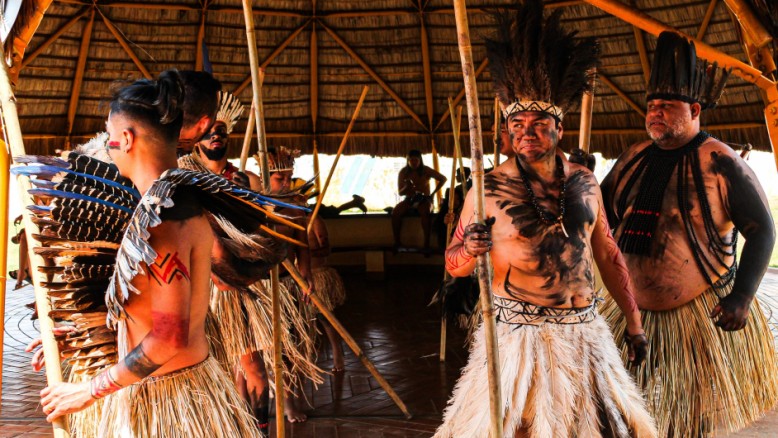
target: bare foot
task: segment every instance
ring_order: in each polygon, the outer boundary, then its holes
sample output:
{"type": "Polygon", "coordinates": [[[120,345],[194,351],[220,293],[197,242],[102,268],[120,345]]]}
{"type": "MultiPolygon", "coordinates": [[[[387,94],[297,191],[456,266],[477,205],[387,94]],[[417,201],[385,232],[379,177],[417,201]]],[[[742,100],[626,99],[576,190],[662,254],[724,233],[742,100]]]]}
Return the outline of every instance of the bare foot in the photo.
{"type": "Polygon", "coordinates": [[[307,421],[307,415],[299,409],[297,408],[296,403],[292,400],[286,398],[285,403],[284,412],[287,419],[290,423],[299,423],[307,421]]]}

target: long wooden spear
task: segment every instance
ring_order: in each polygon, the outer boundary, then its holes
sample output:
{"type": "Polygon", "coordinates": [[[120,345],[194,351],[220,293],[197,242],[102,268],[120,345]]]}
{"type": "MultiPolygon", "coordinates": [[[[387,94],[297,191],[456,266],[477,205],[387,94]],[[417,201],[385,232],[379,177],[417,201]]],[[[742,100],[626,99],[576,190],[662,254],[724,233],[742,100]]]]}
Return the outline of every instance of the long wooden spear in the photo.
{"type": "MultiPolygon", "coordinates": [[[[264,74],[259,68],[252,5],[251,0],[242,0],[246,31],[253,91],[252,106],[256,123],[259,161],[264,193],[269,193],[269,172],[261,90],[264,74]]],[[[279,268],[276,264],[271,270],[270,278],[271,282],[272,317],[273,335],[273,358],[274,380],[276,391],[275,397],[276,419],[276,437],[285,437],[284,405],[284,389],[281,339],[282,335],[281,328],[279,278],[279,268]]]]}
{"type": "Polygon", "coordinates": [[[332,177],[336,168],[338,162],[347,142],[347,140],[357,118],[369,88],[368,86],[364,86],[363,90],[344,136],[341,142],[334,161],[332,165],[324,185],[319,195],[313,212],[309,220],[308,233],[310,233],[316,217],[318,213],[332,177]]]}
{"type": "MultiPolygon", "coordinates": [[[[476,76],[472,58],[472,52],[465,0],[453,0],[458,39],[458,43],[465,85],[471,148],[471,173],[473,180],[475,222],[484,224],[484,180],[482,135],[476,83],[476,76]]],[[[490,401],[491,437],[498,438],[503,436],[502,422],[503,418],[498,349],[495,318],[493,308],[493,296],[491,288],[491,264],[489,252],[477,257],[476,266],[480,289],[480,298],[486,342],[487,368],[490,401]]]]}
{"type": "MultiPolygon", "coordinates": [[[[47,290],[41,286],[43,273],[39,271],[39,267],[44,265],[42,258],[33,252],[37,245],[33,235],[40,233],[38,227],[31,221],[31,212],[25,208],[23,217],[30,259],[30,264],[29,268],[35,291],[35,299],[39,317],[39,324],[43,346],[46,374],[48,385],[63,382],[60,361],[60,356],[57,344],[53,334],[53,321],[49,315],[51,309],[47,290]]],[[[9,74],[4,54],[0,48],[0,65],[0,104],[2,108],[3,122],[7,132],[9,145],[12,156],[26,155],[16,107],[16,100],[12,90],[9,74]]],[[[17,180],[20,186],[22,203],[26,206],[32,205],[33,201],[28,191],[31,187],[28,177],[19,176],[17,180]]],[[[66,417],[62,416],[53,422],[53,432],[55,438],[68,438],[69,434],[66,423],[66,417]]],[[[8,195],[7,191],[0,194],[7,199],[8,195]]],[[[6,167],[0,170],[6,173],[10,170],[6,167]]],[[[21,271],[19,275],[25,275],[21,271]]]]}
{"type": "MultiPolygon", "coordinates": [[[[590,150],[591,132],[594,94],[594,91],[584,93],[582,97],[582,101],[580,113],[579,134],[579,148],[588,155],[590,150]]],[[[594,75],[597,71],[593,71],[592,81],[594,82],[594,75]]]]}
{"type": "Polygon", "coordinates": [[[252,137],[252,132],[255,126],[255,114],[253,106],[253,102],[251,108],[249,115],[244,136],[244,140],[241,152],[239,170],[243,173],[245,170],[249,154],[252,137]]]}
{"type": "Polygon", "coordinates": [[[494,132],[493,136],[494,150],[494,163],[493,165],[495,169],[500,163],[500,152],[501,130],[501,122],[499,98],[495,97],[494,102],[494,132]]]}
{"type": "Polygon", "coordinates": [[[404,414],[407,419],[411,419],[412,415],[408,410],[404,403],[386,380],[378,371],[374,365],[364,353],[353,338],[336,318],[332,312],[325,307],[314,290],[312,294],[308,285],[293,263],[287,259],[283,263],[284,266],[304,293],[339,334],[356,356],[363,364],[404,414]]]}

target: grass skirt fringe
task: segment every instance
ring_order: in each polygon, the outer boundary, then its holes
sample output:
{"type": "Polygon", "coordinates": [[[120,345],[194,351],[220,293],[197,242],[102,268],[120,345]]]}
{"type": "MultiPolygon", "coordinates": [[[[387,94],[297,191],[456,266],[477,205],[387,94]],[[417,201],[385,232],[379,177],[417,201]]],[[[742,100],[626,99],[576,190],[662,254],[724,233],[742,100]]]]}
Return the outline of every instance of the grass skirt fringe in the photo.
{"type": "Polygon", "coordinates": [[[344,285],[340,276],[334,268],[327,266],[312,269],[312,278],[315,292],[321,300],[324,306],[331,311],[345,302],[346,298],[346,293],[344,285]]]}
{"type": "MultiPolygon", "coordinates": [[[[262,280],[249,287],[253,294],[213,289],[211,297],[211,310],[216,333],[212,335],[212,346],[216,357],[229,370],[238,364],[240,356],[255,351],[261,351],[266,364],[272,365],[273,355],[272,320],[272,304],[269,280],[262,280]]],[[[280,293],[281,305],[282,350],[285,357],[284,365],[284,374],[288,383],[295,386],[300,384],[298,376],[302,375],[317,384],[324,382],[321,376],[322,371],[308,355],[313,348],[314,340],[305,335],[306,331],[300,331],[306,324],[287,288],[281,283],[280,293]]],[[[267,366],[270,371],[272,366],[267,366]]]]}
{"type": "MultiPolygon", "coordinates": [[[[650,344],[646,361],[635,370],[637,382],[647,396],[649,408],[655,415],[660,434],[677,438],[702,436],[712,433],[715,427],[724,427],[731,432],[742,428],[760,417],[778,402],[778,373],[774,343],[768,323],[757,299],[752,303],[746,327],[738,332],[726,332],[714,326],[709,314],[720,300],[713,289],[709,289],[691,302],[673,310],[656,312],[641,310],[643,325],[650,344]]],[[[608,295],[601,312],[611,326],[616,339],[623,339],[626,322],[612,298],[608,295]]],[[[626,348],[622,348],[622,359],[626,358],[626,348]]],[[[721,291],[721,296],[728,294],[729,290],[721,291]]]]}
{"type": "MultiPolygon", "coordinates": [[[[100,399],[86,409],[69,415],[68,422],[71,438],[91,438],[97,436],[99,427],[104,399],[100,399]]],[[[67,374],[67,381],[73,383],[79,383],[91,380],[95,373],[91,373],[87,371],[79,373],[71,372],[67,374]]]]}
{"type": "Polygon", "coordinates": [[[260,437],[255,418],[251,417],[245,404],[236,391],[232,382],[215,359],[210,357],[201,363],[164,376],[148,378],[106,397],[99,433],[100,437],[122,438],[171,437],[206,438],[260,437]]]}
{"type": "MultiPolygon", "coordinates": [[[[598,316],[593,322],[578,324],[544,324],[537,326],[520,326],[498,323],[496,332],[499,346],[499,362],[503,410],[504,437],[514,437],[520,429],[532,438],[567,437],[656,437],[655,428],[634,382],[623,367],[610,333],[603,319],[598,316]]],[[[437,431],[435,438],[488,437],[490,421],[489,398],[484,332],[480,326],[471,348],[469,360],[455,388],[444,415],[444,423],[437,431]]]]}

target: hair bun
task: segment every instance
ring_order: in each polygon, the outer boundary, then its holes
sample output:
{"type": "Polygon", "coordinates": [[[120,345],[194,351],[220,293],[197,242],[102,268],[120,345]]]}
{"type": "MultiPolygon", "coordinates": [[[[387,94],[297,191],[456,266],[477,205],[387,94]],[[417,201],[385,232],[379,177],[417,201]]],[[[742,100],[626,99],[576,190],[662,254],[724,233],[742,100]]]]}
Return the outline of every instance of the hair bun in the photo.
{"type": "Polygon", "coordinates": [[[184,98],[184,84],[182,79],[177,70],[168,70],[161,73],[157,81],[157,87],[158,93],[154,104],[160,116],[160,124],[168,124],[176,120],[182,116],[182,106],[184,98]]]}

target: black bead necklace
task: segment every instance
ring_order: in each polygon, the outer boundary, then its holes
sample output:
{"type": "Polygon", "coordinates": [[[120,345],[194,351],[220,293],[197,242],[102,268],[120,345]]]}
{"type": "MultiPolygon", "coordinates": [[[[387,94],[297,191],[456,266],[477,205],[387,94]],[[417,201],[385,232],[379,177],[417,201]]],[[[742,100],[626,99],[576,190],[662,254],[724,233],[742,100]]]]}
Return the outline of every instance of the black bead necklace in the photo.
{"type": "Polygon", "coordinates": [[[529,196],[530,200],[536,211],[541,222],[546,225],[551,226],[558,226],[567,239],[569,236],[564,226],[563,220],[565,212],[565,201],[566,179],[563,162],[560,156],[556,155],[556,168],[555,177],[560,178],[561,182],[560,192],[558,200],[559,206],[559,214],[556,218],[548,212],[543,210],[539,204],[536,196],[532,188],[529,180],[527,171],[522,167],[517,155],[515,156],[516,164],[522,181],[529,196]]]}

